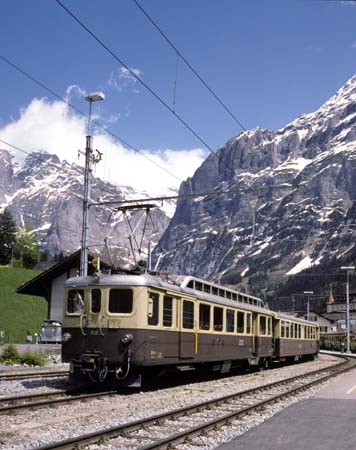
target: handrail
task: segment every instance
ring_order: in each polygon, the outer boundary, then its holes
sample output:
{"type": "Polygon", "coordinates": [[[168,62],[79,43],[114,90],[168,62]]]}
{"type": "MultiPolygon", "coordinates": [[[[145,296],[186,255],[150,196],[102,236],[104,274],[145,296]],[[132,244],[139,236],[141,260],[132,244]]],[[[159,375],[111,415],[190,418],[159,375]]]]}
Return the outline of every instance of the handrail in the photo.
{"type": "Polygon", "coordinates": [[[99,315],[98,325],[100,334],[102,336],[104,336],[104,332],[102,331],[101,322],[102,318],[105,318],[105,315],[99,315]]]}
{"type": "Polygon", "coordinates": [[[87,314],[83,313],[80,316],[80,324],[81,332],[83,336],[86,336],[87,333],[84,332],[83,325],[83,317],[87,317],[87,314]]]}

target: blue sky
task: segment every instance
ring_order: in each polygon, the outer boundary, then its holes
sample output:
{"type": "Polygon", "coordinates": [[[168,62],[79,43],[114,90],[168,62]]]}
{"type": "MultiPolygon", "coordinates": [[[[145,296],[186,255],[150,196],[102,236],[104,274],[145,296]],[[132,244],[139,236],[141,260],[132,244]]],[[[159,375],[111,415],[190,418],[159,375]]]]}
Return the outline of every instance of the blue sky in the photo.
{"type": "MultiPolygon", "coordinates": [[[[339,1],[265,0],[251,2],[240,0],[139,0],[141,4],[248,130],[255,127],[278,129],[301,114],[314,111],[337,91],[356,71],[356,2],[339,1]]],[[[177,173],[180,180],[191,174],[207,154],[202,144],[193,136],[141,86],[131,78],[113,58],[109,55],[53,0],[2,0],[1,7],[2,25],[0,29],[1,55],[9,59],[85,112],[89,107],[83,99],[83,92],[102,90],[106,95],[105,102],[95,105],[95,112],[101,123],[133,145],[177,173]]],[[[90,29],[172,107],[175,80],[176,84],[175,110],[215,150],[242,130],[216,102],[147,20],[132,0],[62,0],[90,29]]],[[[0,79],[3,89],[0,107],[0,138],[5,136],[9,142],[31,152],[40,147],[55,151],[54,141],[62,146],[62,156],[69,160],[71,152],[76,156],[80,140],[85,133],[81,119],[64,107],[42,89],[0,61],[0,79]]],[[[97,139],[100,149],[115,158],[114,142],[97,139]]],[[[137,166],[132,155],[127,152],[123,156],[137,166]]],[[[144,167],[144,159],[137,164],[144,167]]]]}

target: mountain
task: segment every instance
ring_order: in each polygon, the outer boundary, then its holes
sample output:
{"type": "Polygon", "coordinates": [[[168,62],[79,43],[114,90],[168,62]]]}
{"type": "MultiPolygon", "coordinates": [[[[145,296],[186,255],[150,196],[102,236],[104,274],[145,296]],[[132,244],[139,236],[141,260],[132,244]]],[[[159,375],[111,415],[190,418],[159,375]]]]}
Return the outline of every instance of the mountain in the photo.
{"type": "Polygon", "coordinates": [[[269,287],[309,267],[321,265],[333,259],[340,264],[352,257],[355,250],[356,239],[356,76],[354,76],[336,94],[314,113],[302,115],[278,131],[257,128],[240,134],[208,157],[194,175],[181,185],[179,194],[225,193],[221,195],[202,195],[196,198],[183,198],[178,201],[176,211],[155,252],[156,259],[162,248],[163,255],[160,261],[160,269],[216,280],[226,284],[249,284],[252,290],[269,287]]]}
{"type": "MultiPolygon", "coordinates": [[[[82,221],[82,203],[84,172],[82,167],[60,160],[57,156],[42,152],[35,152],[29,155],[21,165],[15,164],[8,150],[0,150],[0,207],[8,207],[17,224],[31,227],[39,240],[41,249],[46,250],[53,255],[70,253],[80,248],[82,221]]],[[[98,251],[107,256],[103,240],[106,236],[111,255],[117,260],[132,261],[132,253],[129,257],[129,244],[127,238],[131,233],[122,212],[114,212],[112,206],[94,206],[89,209],[89,249],[98,251]]],[[[149,197],[148,193],[135,191],[132,187],[116,186],[105,182],[98,178],[93,178],[91,193],[91,201],[115,201],[149,197]]],[[[152,221],[148,219],[143,246],[146,253],[149,240],[154,247],[170,219],[168,215],[173,206],[168,203],[168,211],[158,208],[151,210],[152,221]]],[[[140,242],[144,224],[143,211],[128,211],[127,215],[132,222],[133,229],[137,228],[136,239],[140,242]]]]}

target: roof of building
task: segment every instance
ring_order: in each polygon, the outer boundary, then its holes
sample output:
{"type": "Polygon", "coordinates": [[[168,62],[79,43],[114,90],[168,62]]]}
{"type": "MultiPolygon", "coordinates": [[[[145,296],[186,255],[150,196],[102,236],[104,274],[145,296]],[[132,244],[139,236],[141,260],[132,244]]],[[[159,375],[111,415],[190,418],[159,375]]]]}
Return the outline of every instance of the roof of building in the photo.
{"type": "MultiPolygon", "coordinates": [[[[80,264],[80,250],[79,250],[55,264],[24,284],[17,288],[16,292],[22,294],[45,297],[48,302],[51,292],[51,285],[53,280],[58,277],[74,268],[79,268],[80,264]]],[[[109,269],[111,265],[101,259],[101,263],[102,268],[109,269]]],[[[89,253],[88,258],[90,263],[97,255],[89,253]]],[[[93,265],[89,264],[88,271],[91,274],[94,270],[93,265]]]]}

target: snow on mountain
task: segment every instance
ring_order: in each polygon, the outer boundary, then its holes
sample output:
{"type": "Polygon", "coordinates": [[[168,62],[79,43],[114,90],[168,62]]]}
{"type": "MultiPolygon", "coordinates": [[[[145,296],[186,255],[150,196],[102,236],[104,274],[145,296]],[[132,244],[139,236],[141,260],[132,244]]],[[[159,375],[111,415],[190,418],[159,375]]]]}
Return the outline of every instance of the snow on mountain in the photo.
{"type": "MultiPolygon", "coordinates": [[[[56,155],[51,155],[45,152],[35,152],[28,156],[20,167],[14,163],[9,152],[5,150],[0,150],[0,208],[8,207],[17,223],[23,226],[31,226],[39,240],[42,250],[47,250],[53,255],[60,253],[70,253],[80,248],[82,221],[82,203],[84,174],[83,168],[65,161],[61,162],[56,155]]],[[[91,207],[89,215],[89,245],[91,250],[96,250],[105,255],[104,241],[106,237],[111,252],[117,259],[132,260],[133,255],[128,250],[129,246],[127,238],[131,231],[122,214],[114,211],[115,205],[91,207]]],[[[148,192],[137,192],[134,188],[115,186],[93,177],[91,193],[91,201],[116,201],[151,197],[148,192]]],[[[163,230],[167,225],[174,206],[173,202],[169,204],[152,210],[152,221],[148,220],[146,230],[143,248],[147,253],[148,241],[152,247],[157,244],[163,230]]],[[[143,228],[142,211],[131,211],[126,214],[132,221],[133,228],[137,228],[137,239],[141,239],[143,228]]]]}
{"type": "Polygon", "coordinates": [[[162,270],[189,274],[235,284],[247,277],[251,284],[257,279],[272,282],[334,257],[342,259],[347,257],[355,246],[356,222],[356,75],[316,112],[302,115],[281,129],[275,131],[258,128],[244,132],[230,140],[218,152],[218,157],[210,155],[192,177],[181,185],[180,194],[227,191],[224,195],[199,197],[199,199],[183,199],[178,202],[176,211],[160,242],[160,246],[165,250],[161,263],[162,270]]]}

